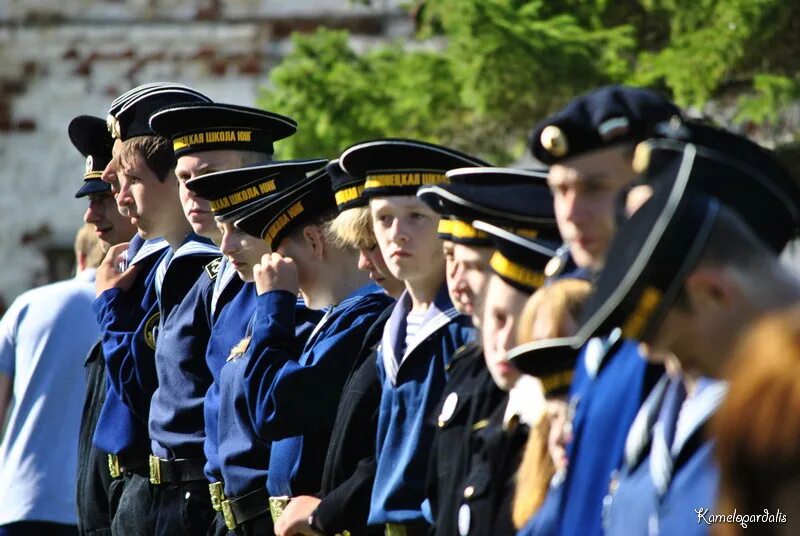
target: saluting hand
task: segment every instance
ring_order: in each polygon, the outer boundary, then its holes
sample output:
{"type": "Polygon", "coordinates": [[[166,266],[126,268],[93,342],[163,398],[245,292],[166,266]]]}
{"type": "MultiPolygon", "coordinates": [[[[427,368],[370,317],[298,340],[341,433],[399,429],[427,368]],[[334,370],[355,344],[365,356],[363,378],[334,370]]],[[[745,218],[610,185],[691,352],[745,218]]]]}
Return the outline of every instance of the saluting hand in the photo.
{"type": "Polygon", "coordinates": [[[119,288],[125,291],[130,290],[139,271],[139,267],[134,265],[123,272],[119,272],[118,267],[121,260],[122,253],[126,251],[129,245],[127,242],[112,246],[107,253],[103,261],[97,269],[96,274],[96,296],[100,296],[105,291],[112,288],[119,288]]]}
{"type": "Polygon", "coordinates": [[[273,290],[284,290],[296,295],[299,293],[299,276],[296,264],[291,258],[282,256],[278,253],[272,252],[262,256],[261,262],[254,265],[253,270],[254,280],[256,285],[257,293],[260,295],[273,290]]]}

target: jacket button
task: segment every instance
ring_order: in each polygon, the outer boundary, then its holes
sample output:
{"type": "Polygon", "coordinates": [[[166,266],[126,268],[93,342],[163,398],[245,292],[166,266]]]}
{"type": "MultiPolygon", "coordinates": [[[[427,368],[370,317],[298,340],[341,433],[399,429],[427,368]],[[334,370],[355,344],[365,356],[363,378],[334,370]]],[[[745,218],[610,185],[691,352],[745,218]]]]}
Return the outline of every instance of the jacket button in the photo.
{"type": "Polygon", "coordinates": [[[474,495],[475,491],[475,490],[474,486],[469,486],[465,488],[463,496],[468,499],[472,497],[474,495]]]}

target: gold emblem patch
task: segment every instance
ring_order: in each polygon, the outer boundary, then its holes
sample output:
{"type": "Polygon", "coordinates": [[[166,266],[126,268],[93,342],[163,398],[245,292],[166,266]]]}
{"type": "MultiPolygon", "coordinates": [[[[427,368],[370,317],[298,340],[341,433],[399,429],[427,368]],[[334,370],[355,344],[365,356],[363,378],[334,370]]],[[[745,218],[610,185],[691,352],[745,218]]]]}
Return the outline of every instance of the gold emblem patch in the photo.
{"type": "Polygon", "coordinates": [[[568,144],[566,136],[558,126],[550,125],[544,128],[540,136],[541,143],[545,150],[555,157],[562,157],[566,155],[568,151],[568,144]]]}
{"type": "Polygon", "coordinates": [[[155,351],[160,319],[160,312],[156,312],[146,320],[144,328],[144,336],[147,346],[155,351]]]}

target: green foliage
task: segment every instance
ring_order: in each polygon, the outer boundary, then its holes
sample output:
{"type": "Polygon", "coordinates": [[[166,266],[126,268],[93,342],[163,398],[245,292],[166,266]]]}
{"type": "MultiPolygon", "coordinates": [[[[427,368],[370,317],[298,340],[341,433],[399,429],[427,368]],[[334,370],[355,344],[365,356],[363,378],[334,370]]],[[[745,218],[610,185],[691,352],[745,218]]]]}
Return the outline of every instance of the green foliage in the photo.
{"type": "Polygon", "coordinates": [[[788,0],[426,0],[413,7],[419,26],[418,43],[384,45],[359,55],[349,44],[347,33],[321,29],[312,34],[294,36],[294,49],[271,73],[269,86],[262,91],[261,105],[298,119],[299,132],[279,145],[281,157],[337,156],[346,145],[368,138],[392,136],[413,137],[450,145],[503,165],[523,153],[525,135],[532,125],[577,94],[606,83],[627,83],[652,87],[670,94],[678,104],[702,106],[709,99],[733,89],[751,93],[740,99],[739,120],[772,121],[780,108],[800,95],[800,1],[788,0]]]}

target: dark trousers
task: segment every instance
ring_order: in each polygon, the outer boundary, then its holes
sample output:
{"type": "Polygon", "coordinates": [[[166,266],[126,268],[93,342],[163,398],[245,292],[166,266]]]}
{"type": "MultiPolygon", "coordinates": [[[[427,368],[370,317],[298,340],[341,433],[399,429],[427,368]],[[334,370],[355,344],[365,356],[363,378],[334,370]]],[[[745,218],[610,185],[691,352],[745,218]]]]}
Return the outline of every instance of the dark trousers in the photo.
{"type": "Polygon", "coordinates": [[[208,532],[208,536],[259,536],[263,535],[272,536],[274,533],[274,528],[270,514],[268,512],[256,518],[243,523],[234,530],[229,530],[225,523],[222,513],[218,512],[215,517],[211,526],[208,532]]]}
{"type": "Polygon", "coordinates": [[[112,519],[111,526],[111,531],[114,536],[151,536],[155,534],[153,529],[154,523],[152,512],[153,494],[149,481],[149,477],[142,474],[128,473],[113,481],[110,488],[110,507],[112,519]]]}
{"type": "Polygon", "coordinates": [[[78,527],[74,525],[69,525],[49,522],[31,521],[23,521],[0,526],[0,536],[78,536],[78,527]]]}
{"type": "Polygon", "coordinates": [[[100,412],[106,396],[105,362],[99,342],[90,352],[85,363],[86,375],[86,390],[78,443],[77,507],[79,533],[84,536],[106,536],[110,534],[109,489],[112,480],[108,468],[107,454],[93,446],[92,441],[100,412]]]}
{"type": "Polygon", "coordinates": [[[156,536],[177,535],[207,535],[215,514],[212,508],[207,481],[194,481],[176,485],[163,485],[154,486],[153,501],[153,512],[155,524],[155,532],[156,536]]]}

